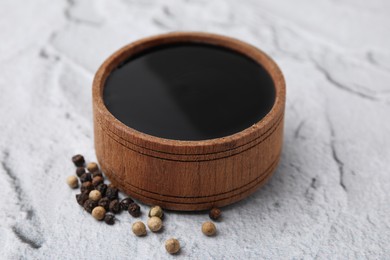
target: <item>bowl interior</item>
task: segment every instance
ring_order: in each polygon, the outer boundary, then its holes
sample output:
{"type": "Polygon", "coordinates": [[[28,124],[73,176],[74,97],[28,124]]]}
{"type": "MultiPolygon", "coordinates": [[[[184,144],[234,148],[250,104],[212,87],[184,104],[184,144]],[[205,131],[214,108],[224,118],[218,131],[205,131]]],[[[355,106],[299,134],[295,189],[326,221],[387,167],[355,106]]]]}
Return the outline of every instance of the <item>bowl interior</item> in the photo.
{"type": "Polygon", "coordinates": [[[122,61],[112,68],[105,81],[103,92],[103,100],[108,111],[123,124],[140,132],[153,136],[166,139],[192,141],[220,138],[235,134],[248,128],[262,120],[271,110],[275,102],[276,91],[274,82],[270,74],[264,66],[256,60],[244,53],[230,47],[205,41],[199,42],[189,41],[165,42],[156,45],[142,46],[135,51],[122,56],[122,61]]]}

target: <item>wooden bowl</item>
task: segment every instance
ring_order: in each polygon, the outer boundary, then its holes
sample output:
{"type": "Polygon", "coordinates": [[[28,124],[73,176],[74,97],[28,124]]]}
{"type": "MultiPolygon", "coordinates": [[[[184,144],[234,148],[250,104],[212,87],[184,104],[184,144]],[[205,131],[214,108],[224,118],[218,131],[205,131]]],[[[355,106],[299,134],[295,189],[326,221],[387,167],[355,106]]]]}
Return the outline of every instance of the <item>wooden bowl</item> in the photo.
{"type": "Polygon", "coordinates": [[[116,52],[105,61],[96,73],[93,84],[93,101],[94,131],[96,154],[101,167],[112,183],[124,192],[137,199],[147,204],[159,205],[167,209],[188,211],[189,210],[205,210],[214,206],[219,207],[227,205],[242,199],[252,193],[269,179],[277,166],[281,152],[283,136],[283,125],[285,102],[285,84],[283,76],[275,62],[264,53],[255,47],[235,39],[218,35],[204,33],[186,32],[176,32],[142,39],[126,46],[116,52]],[[225,47],[247,56],[262,65],[269,72],[275,87],[275,102],[269,113],[262,119],[251,127],[226,137],[199,141],[181,141],[161,138],[142,133],[123,124],[110,113],[103,102],[103,93],[106,77],[120,64],[132,56],[157,45],[188,42],[203,43],[225,47]]]}

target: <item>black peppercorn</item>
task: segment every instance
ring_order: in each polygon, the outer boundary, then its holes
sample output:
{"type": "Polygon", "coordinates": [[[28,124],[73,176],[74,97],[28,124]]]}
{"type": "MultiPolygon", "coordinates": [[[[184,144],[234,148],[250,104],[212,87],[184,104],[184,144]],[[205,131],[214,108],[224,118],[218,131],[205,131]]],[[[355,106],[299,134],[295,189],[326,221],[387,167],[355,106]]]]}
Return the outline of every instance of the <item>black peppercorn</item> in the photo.
{"type": "Polygon", "coordinates": [[[72,157],[72,161],[75,165],[75,166],[79,167],[84,166],[85,162],[84,157],[82,155],[78,154],[72,157]]]}
{"type": "Polygon", "coordinates": [[[86,200],[88,200],[89,196],[89,192],[83,192],[79,194],[76,194],[76,199],[79,205],[82,206],[83,206],[86,200]]]}
{"type": "Polygon", "coordinates": [[[210,219],[214,220],[218,220],[221,216],[221,210],[218,208],[212,208],[209,213],[209,215],[210,219]]]}
{"type": "Polygon", "coordinates": [[[79,177],[82,177],[80,176],[86,172],[84,167],[77,167],[76,171],[76,175],[79,177]]]}
{"type": "Polygon", "coordinates": [[[84,206],[83,204],[85,210],[90,213],[92,213],[92,210],[96,207],[98,206],[98,202],[90,199],[87,199],[84,204],[84,206]]]}
{"type": "Polygon", "coordinates": [[[106,197],[107,197],[111,200],[117,199],[118,197],[118,189],[111,185],[109,185],[106,191],[106,197]]]}
{"type": "Polygon", "coordinates": [[[107,185],[103,183],[100,184],[96,187],[94,188],[97,190],[99,190],[103,198],[104,197],[105,197],[106,192],[107,188],[107,185]]]}
{"type": "Polygon", "coordinates": [[[105,208],[106,211],[109,211],[109,206],[111,201],[107,198],[103,198],[99,200],[98,205],[99,206],[103,206],[101,207],[105,208]]]}
{"type": "Polygon", "coordinates": [[[131,203],[128,208],[128,211],[131,216],[135,217],[139,217],[141,215],[140,206],[135,203],[131,203]]]}
{"type": "Polygon", "coordinates": [[[126,198],[122,200],[121,199],[120,205],[122,210],[128,210],[130,204],[134,202],[130,197],[128,197],[126,198]]]}
{"type": "Polygon", "coordinates": [[[94,187],[96,187],[104,182],[103,178],[99,176],[96,176],[98,177],[94,177],[92,180],[92,183],[94,187]]]}
{"type": "Polygon", "coordinates": [[[114,200],[110,202],[109,207],[109,211],[115,214],[119,213],[121,211],[121,207],[119,202],[118,200],[114,200]]]}
{"type": "Polygon", "coordinates": [[[92,181],[91,174],[89,173],[85,173],[80,176],[80,180],[82,183],[88,181],[92,181]]]}
{"type": "Polygon", "coordinates": [[[107,213],[106,214],[104,220],[106,224],[111,225],[113,225],[115,222],[115,215],[113,213],[109,212],[107,213]]]}
{"type": "Polygon", "coordinates": [[[98,177],[98,176],[103,178],[103,174],[99,171],[95,172],[93,172],[92,175],[93,178],[98,177]]]}
{"type": "Polygon", "coordinates": [[[93,190],[94,188],[91,182],[89,181],[85,181],[87,182],[83,182],[80,189],[82,193],[83,192],[88,191],[88,192],[93,190]]]}

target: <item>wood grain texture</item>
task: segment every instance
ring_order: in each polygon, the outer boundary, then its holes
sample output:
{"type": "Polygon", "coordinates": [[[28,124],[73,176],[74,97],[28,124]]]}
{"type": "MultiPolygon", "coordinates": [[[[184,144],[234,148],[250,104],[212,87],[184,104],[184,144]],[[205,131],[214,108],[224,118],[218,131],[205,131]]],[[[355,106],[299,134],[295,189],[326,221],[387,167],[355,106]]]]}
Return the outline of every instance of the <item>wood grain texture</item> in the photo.
{"type": "Polygon", "coordinates": [[[126,193],[148,204],[158,204],[167,209],[180,210],[203,210],[215,206],[219,207],[230,204],[244,198],[253,192],[268,180],[277,166],[282,148],[285,99],[285,83],[281,72],[276,64],[265,54],[257,48],[232,38],[212,34],[189,32],[179,32],[160,35],[143,39],[126,46],[116,52],[106,60],[96,73],[93,84],[93,105],[95,144],[96,154],[102,169],[113,183],[126,193]],[[263,119],[252,126],[240,132],[226,137],[200,141],[179,141],[160,138],[142,133],[125,125],[115,118],[106,108],[103,101],[103,90],[107,76],[122,62],[133,55],[157,45],[174,43],[193,42],[205,43],[229,48],[245,55],[259,63],[268,71],[274,82],[276,90],[276,97],[274,105],[271,110],[263,119]]]}

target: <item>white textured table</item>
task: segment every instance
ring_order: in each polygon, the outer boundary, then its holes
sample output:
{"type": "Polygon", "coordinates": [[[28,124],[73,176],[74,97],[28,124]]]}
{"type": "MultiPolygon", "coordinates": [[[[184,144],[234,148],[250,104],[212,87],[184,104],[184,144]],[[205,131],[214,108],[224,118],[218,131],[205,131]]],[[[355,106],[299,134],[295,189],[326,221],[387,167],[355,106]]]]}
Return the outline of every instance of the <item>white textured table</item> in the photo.
{"type": "Polygon", "coordinates": [[[174,1],[131,0],[125,1],[29,1],[1,0],[0,5],[0,225],[0,259],[144,259],[168,258],[163,245],[166,238],[173,236],[178,237],[183,246],[178,258],[217,259],[247,259],[336,258],[341,259],[390,258],[390,2],[386,0],[322,0],[270,1],[266,0],[174,1]],[[114,226],[98,223],[78,206],[74,198],[76,192],[67,188],[64,178],[75,170],[69,159],[75,153],[83,153],[87,159],[94,160],[91,106],[91,84],[94,72],[106,57],[121,46],[142,37],[174,30],[193,30],[219,33],[239,38],[263,49],[277,61],[285,74],[287,85],[287,99],[284,149],[280,166],[271,181],[248,199],[223,209],[224,219],[218,224],[219,234],[216,238],[205,238],[200,231],[201,222],[209,218],[203,213],[167,213],[164,232],[139,239],[131,234],[131,223],[135,220],[123,212],[114,226]]]}

